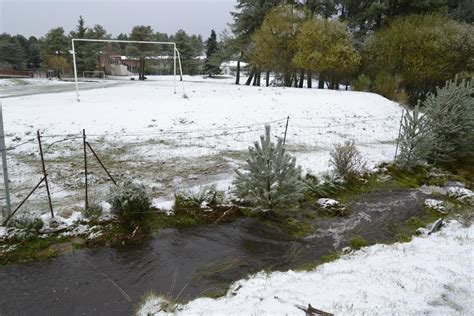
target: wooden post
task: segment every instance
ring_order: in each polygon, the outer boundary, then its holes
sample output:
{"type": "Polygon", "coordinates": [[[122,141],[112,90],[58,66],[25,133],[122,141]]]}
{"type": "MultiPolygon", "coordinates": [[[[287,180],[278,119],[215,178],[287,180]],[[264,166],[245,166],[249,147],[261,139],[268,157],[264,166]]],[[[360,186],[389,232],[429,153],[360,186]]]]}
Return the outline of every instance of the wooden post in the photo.
{"type": "Polygon", "coordinates": [[[89,209],[88,208],[88,174],[87,161],[86,142],[86,136],[85,129],[83,129],[83,143],[84,159],[85,177],[85,210],[89,209]]]}
{"type": "Polygon", "coordinates": [[[288,127],[290,116],[288,116],[287,119],[285,130],[283,144],[284,146],[286,143],[287,133],[288,127]]]}
{"type": "Polygon", "coordinates": [[[9,187],[9,181],[7,163],[5,140],[5,139],[2,109],[2,104],[0,99],[0,152],[2,156],[2,163],[3,171],[4,183],[6,202],[6,211],[3,215],[3,217],[7,217],[11,215],[11,205],[9,187]]]}
{"type": "Polygon", "coordinates": [[[48,182],[46,169],[45,166],[44,158],[41,141],[40,131],[38,129],[37,134],[37,135],[39,146],[41,159],[43,172],[45,184],[47,192],[49,205],[51,213],[52,218],[54,218],[53,206],[52,205],[51,196],[48,182]]]}

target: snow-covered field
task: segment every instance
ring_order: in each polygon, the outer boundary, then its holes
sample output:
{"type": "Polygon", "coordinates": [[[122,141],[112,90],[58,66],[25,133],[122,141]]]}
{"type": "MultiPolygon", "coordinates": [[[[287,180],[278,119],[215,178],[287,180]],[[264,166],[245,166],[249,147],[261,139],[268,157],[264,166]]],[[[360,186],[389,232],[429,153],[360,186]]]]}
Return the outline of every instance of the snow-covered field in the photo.
{"type": "Polygon", "coordinates": [[[310,272],[260,273],[246,280],[242,280],[233,284],[225,297],[217,299],[200,298],[177,308],[174,313],[159,312],[162,300],[158,298],[150,299],[142,306],[139,315],[214,315],[305,315],[296,305],[306,307],[310,304],[315,308],[339,315],[474,315],[474,225],[466,228],[455,222],[450,222],[443,230],[430,236],[417,237],[408,243],[389,245],[377,245],[365,248],[331,263],[325,264],[310,272]]]}
{"type": "MultiPolygon", "coordinates": [[[[41,130],[46,161],[55,204],[81,203],[83,199],[82,129],[86,130],[89,141],[115,176],[129,175],[149,186],[158,203],[166,204],[174,191],[187,189],[194,190],[202,185],[217,184],[219,188],[227,189],[232,179],[234,169],[244,161],[244,151],[263,133],[265,124],[270,124],[275,136],[283,137],[287,118],[290,117],[287,138],[288,150],[297,157],[297,161],[307,172],[320,173],[328,170],[329,153],[334,144],[353,138],[370,166],[393,159],[401,111],[398,105],[376,94],[355,92],[275,87],[250,87],[232,85],[232,79],[205,79],[198,77],[185,77],[184,87],[187,98],[183,98],[183,87],[178,83],[178,94],[173,94],[173,77],[155,77],[145,82],[121,81],[117,86],[81,92],[81,103],[76,102],[75,92],[45,94],[3,99],[4,117],[10,176],[14,202],[18,202],[42,177],[35,131],[41,130]]],[[[91,190],[102,193],[107,185],[107,177],[91,156],[91,190]]],[[[28,207],[46,213],[46,202],[43,192],[32,197],[42,203],[28,207]]]]}

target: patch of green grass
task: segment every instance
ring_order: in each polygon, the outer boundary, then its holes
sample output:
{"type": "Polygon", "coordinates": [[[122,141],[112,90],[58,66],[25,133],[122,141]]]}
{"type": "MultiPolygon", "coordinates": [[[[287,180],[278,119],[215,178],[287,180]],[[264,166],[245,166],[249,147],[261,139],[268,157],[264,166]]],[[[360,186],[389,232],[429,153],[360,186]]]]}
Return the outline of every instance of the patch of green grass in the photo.
{"type": "Polygon", "coordinates": [[[323,262],[319,261],[306,262],[302,264],[295,269],[297,271],[311,271],[313,270],[323,262]]]}
{"type": "Polygon", "coordinates": [[[409,236],[403,233],[396,233],[394,237],[397,242],[405,243],[406,242],[410,242],[412,238],[409,236]]]}
{"type": "Polygon", "coordinates": [[[289,218],[285,220],[284,220],[281,225],[284,230],[293,237],[296,238],[300,238],[308,235],[312,232],[313,228],[314,227],[310,224],[302,221],[300,221],[294,218],[289,218]]]}
{"type": "Polygon", "coordinates": [[[326,255],[322,256],[321,259],[324,263],[328,263],[336,260],[340,258],[340,254],[336,252],[331,252],[326,255]]]}
{"type": "Polygon", "coordinates": [[[65,241],[65,240],[58,239],[55,237],[42,238],[34,237],[29,239],[22,242],[15,244],[17,245],[15,249],[4,254],[0,255],[0,265],[5,265],[11,263],[21,263],[30,261],[34,260],[38,260],[51,258],[57,256],[58,252],[57,250],[47,249],[51,246],[65,241]]]}
{"type": "Polygon", "coordinates": [[[169,215],[161,212],[155,212],[147,215],[145,222],[148,227],[153,231],[158,231],[164,228],[182,228],[195,226],[204,223],[200,219],[196,217],[192,214],[184,212],[177,212],[173,214],[169,215]]]}
{"type": "Polygon", "coordinates": [[[300,265],[296,268],[296,271],[311,271],[313,270],[320,265],[324,263],[328,263],[336,260],[340,258],[340,254],[336,252],[330,252],[325,255],[322,256],[319,260],[308,262],[306,262],[300,265]]]}
{"type": "Polygon", "coordinates": [[[352,238],[350,242],[351,249],[352,248],[356,250],[360,249],[363,247],[364,247],[368,246],[368,242],[362,237],[361,236],[357,236],[353,238],[352,238]]]}
{"type": "Polygon", "coordinates": [[[224,287],[222,288],[214,288],[206,291],[202,293],[202,296],[208,298],[216,299],[222,297],[226,295],[228,291],[228,287],[224,287]]]}
{"type": "Polygon", "coordinates": [[[377,173],[367,174],[360,178],[352,178],[348,181],[344,183],[326,187],[316,190],[310,187],[316,187],[317,179],[313,177],[307,177],[306,181],[309,189],[305,190],[304,199],[307,203],[313,203],[319,198],[326,197],[335,199],[343,203],[347,203],[353,200],[362,194],[412,188],[418,187],[427,182],[428,169],[422,166],[418,167],[411,171],[398,169],[396,166],[388,165],[386,173],[377,173]],[[390,176],[390,179],[381,181],[382,175],[390,176]]]}

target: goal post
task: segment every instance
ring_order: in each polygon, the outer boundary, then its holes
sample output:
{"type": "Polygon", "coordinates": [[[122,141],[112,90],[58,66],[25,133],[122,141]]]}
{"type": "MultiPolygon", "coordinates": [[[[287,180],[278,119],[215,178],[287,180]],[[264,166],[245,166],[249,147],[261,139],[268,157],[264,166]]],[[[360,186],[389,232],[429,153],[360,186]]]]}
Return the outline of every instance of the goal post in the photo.
{"type": "MultiPolygon", "coordinates": [[[[182,74],[181,59],[180,54],[176,46],[176,42],[166,42],[144,41],[118,40],[97,39],[79,39],[72,39],[72,47],[73,63],[76,93],[77,100],[79,103],[80,99],[79,90],[77,68],[76,61],[75,42],[88,42],[111,43],[120,43],[139,44],[143,44],[166,45],[173,46],[173,76],[174,94],[178,93],[177,92],[177,84],[176,80],[177,70],[177,63],[179,62],[180,79],[182,80],[183,72],[182,74]]],[[[184,90],[184,82],[183,84],[183,92],[184,90]]]]}

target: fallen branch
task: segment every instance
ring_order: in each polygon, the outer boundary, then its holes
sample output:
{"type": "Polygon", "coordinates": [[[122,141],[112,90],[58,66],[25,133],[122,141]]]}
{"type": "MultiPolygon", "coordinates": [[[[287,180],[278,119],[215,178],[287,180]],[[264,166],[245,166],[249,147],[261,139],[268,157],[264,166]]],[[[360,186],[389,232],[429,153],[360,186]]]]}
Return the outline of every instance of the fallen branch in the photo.
{"type": "Polygon", "coordinates": [[[444,224],[444,222],[442,218],[440,218],[433,224],[429,232],[428,231],[428,235],[430,235],[435,232],[439,231],[444,224]]]}
{"type": "Polygon", "coordinates": [[[214,223],[215,224],[219,223],[222,218],[223,218],[230,212],[235,208],[232,207],[230,208],[221,215],[214,223]]]}
{"type": "MultiPolygon", "coordinates": [[[[304,311],[306,316],[319,316],[317,315],[326,316],[334,316],[334,314],[323,311],[312,307],[311,304],[308,304],[308,307],[298,304],[292,304],[294,306],[299,309],[303,311],[304,311]]],[[[274,298],[284,304],[291,303],[282,299],[281,299],[276,296],[274,298]]]]}

